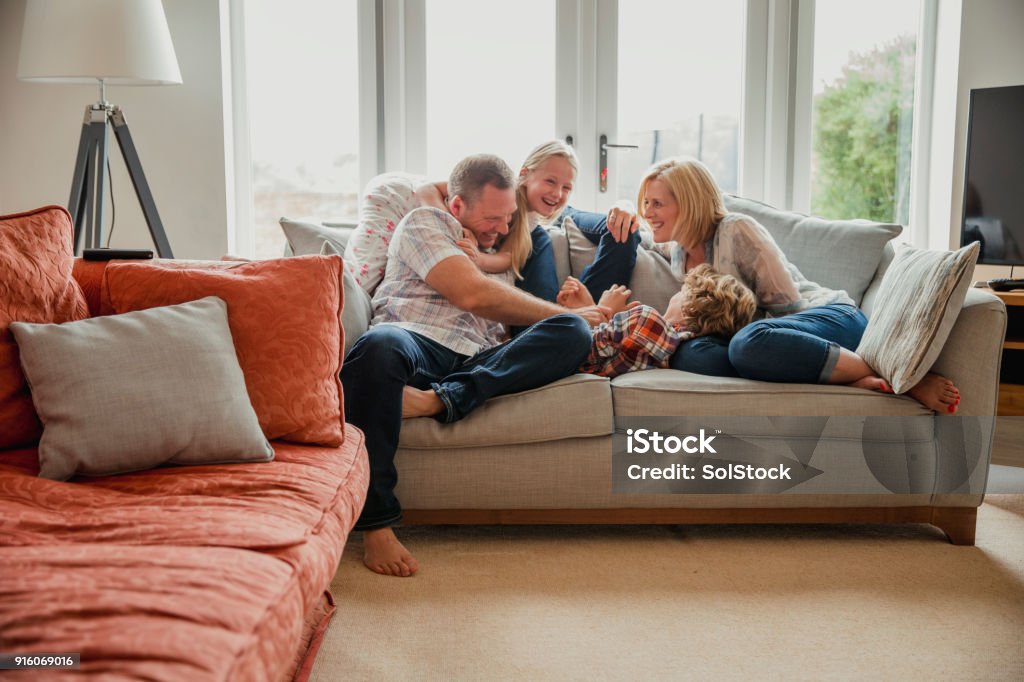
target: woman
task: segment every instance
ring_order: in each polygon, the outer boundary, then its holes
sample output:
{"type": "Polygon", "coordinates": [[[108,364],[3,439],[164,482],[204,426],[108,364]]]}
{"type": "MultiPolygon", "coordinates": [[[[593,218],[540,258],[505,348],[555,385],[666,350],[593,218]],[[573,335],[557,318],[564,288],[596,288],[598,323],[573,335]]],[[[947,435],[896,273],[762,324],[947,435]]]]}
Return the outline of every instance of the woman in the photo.
{"type": "MultiPolygon", "coordinates": [[[[636,259],[636,249],[640,242],[637,217],[628,202],[617,205],[604,214],[579,210],[567,205],[579,167],[572,146],[557,140],[544,143],[531,151],[521,167],[517,189],[517,212],[513,218],[509,233],[496,254],[474,254],[474,259],[486,272],[502,272],[511,268],[516,276],[516,287],[554,303],[561,284],[558,280],[550,238],[545,228],[548,224],[561,225],[569,217],[597,248],[594,260],[581,274],[580,279],[596,300],[606,290],[617,284],[628,285],[636,259]]],[[[415,191],[423,204],[446,209],[447,182],[423,185],[415,191]]],[[[473,251],[473,245],[467,242],[462,244],[467,253],[473,251]]]]}
{"type": "MultiPolygon", "coordinates": [[[[719,272],[732,275],[752,289],[766,318],[748,325],[729,341],[708,335],[682,345],[670,361],[673,368],[704,374],[780,382],[845,384],[891,393],[891,389],[855,351],[866,326],[866,318],[845,291],[830,290],[806,279],[786,258],[766,229],[751,217],[725,210],[720,189],[708,169],[695,159],[668,159],[653,166],[641,181],[637,207],[650,226],[655,244],[671,245],[672,268],[678,278],[701,263],[709,263],[719,272]]],[[[954,413],[959,402],[959,392],[949,380],[931,373],[907,393],[935,412],[954,413]]]]}

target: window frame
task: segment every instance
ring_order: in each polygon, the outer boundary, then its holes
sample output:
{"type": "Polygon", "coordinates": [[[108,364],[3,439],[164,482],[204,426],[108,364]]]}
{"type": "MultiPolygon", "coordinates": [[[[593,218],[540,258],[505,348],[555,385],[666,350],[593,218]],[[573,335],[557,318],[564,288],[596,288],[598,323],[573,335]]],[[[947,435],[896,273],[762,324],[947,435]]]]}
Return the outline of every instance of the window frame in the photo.
{"type": "MultiPolygon", "coordinates": [[[[742,98],[740,115],[739,194],[788,210],[807,212],[810,208],[815,0],[747,0],[744,39],[742,98]]],[[[390,170],[426,172],[426,56],[425,0],[358,0],[358,104],[360,112],[360,180],[363,185],[375,175],[390,170]]],[[[618,0],[556,0],[556,132],[560,138],[572,138],[582,169],[598,167],[598,134],[616,129],[616,96],[617,60],[614,49],[598,49],[598,45],[617,45],[618,0]]],[[[917,53],[911,158],[910,225],[903,238],[923,247],[936,240],[929,227],[931,189],[937,185],[931,163],[939,0],[922,0],[917,53]]],[[[251,217],[253,197],[246,84],[244,20],[245,0],[229,0],[226,21],[230,26],[224,70],[229,72],[231,99],[225,106],[232,148],[225,152],[233,162],[233,173],[228,172],[228,197],[234,208],[235,227],[228,239],[232,250],[251,256],[254,242],[251,217]]],[[[583,206],[598,206],[597,182],[582,174],[573,199],[583,206]]],[[[941,222],[943,240],[948,232],[941,222]]]]}

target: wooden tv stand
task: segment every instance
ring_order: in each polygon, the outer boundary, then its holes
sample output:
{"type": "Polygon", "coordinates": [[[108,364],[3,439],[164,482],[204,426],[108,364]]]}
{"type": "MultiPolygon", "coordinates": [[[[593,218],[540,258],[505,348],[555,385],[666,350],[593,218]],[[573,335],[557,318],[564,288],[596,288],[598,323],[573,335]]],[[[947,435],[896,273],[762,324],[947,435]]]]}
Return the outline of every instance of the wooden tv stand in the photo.
{"type": "MultiPolygon", "coordinates": [[[[1007,335],[1003,345],[1004,351],[1003,361],[1004,367],[1007,362],[1007,352],[1024,354],[1024,291],[1015,290],[1006,292],[991,292],[1003,301],[1007,308],[1007,335]]],[[[1000,383],[999,396],[997,411],[997,416],[1024,416],[1024,384],[1012,383],[1000,383]]]]}

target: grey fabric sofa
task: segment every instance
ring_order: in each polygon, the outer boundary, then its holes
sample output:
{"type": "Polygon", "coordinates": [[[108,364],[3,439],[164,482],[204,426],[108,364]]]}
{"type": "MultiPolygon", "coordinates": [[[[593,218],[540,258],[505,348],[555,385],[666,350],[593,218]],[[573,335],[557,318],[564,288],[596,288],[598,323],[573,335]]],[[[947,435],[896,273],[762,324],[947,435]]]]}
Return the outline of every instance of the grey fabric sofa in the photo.
{"type": "MultiPolygon", "coordinates": [[[[939,526],[956,545],[974,543],[976,511],[982,502],[991,452],[1002,342],[1006,323],[1005,307],[994,295],[970,288],[956,323],[932,370],[951,378],[961,390],[960,418],[934,415],[912,399],[843,386],[781,384],[704,376],[672,370],[650,370],[608,379],[579,374],[532,391],[495,398],[460,422],[445,425],[431,419],[412,419],[404,423],[396,462],[406,523],[927,523],[939,526]],[[783,489],[751,485],[742,492],[667,492],[664,485],[613,492],[613,443],[623,441],[625,427],[646,420],[695,429],[726,424],[728,436],[758,450],[782,449],[806,471],[816,472],[783,489]]],[[[891,242],[901,228],[863,221],[827,221],[787,212],[737,197],[727,197],[729,209],[750,215],[766,226],[791,261],[811,280],[848,291],[870,318],[882,277],[894,253],[891,242]]],[[[663,256],[641,249],[631,286],[637,299],[661,309],[678,287],[663,256]]],[[[593,245],[571,227],[550,230],[560,276],[579,273],[593,255],[593,245]]],[[[342,250],[348,230],[287,221],[286,234],[296,251],[316,251],[316,238],[334,242],[342,250]]],[[[368,301],[353,291],[346,301],[352,317],[366,319],[368,301]]],[[[365,321],[349,322],[349,345],[365,328],[365,321]]]]}

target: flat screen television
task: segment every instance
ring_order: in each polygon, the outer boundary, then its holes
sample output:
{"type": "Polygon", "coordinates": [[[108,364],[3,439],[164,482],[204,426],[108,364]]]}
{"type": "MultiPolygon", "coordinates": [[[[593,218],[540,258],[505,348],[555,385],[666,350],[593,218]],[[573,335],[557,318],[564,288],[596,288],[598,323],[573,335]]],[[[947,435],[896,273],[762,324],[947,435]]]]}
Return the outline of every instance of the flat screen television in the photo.
{"type": "Polygon", "coordinates": [[[982,243],[978,263],[998,265],[1024,265],[1024,85],[971,90],[961,236],[961,246],[977,241],[982,243]]]}

